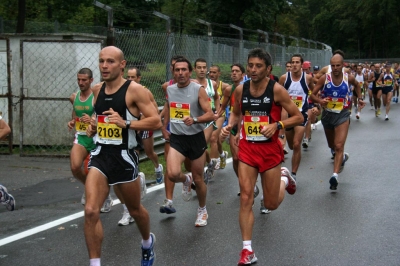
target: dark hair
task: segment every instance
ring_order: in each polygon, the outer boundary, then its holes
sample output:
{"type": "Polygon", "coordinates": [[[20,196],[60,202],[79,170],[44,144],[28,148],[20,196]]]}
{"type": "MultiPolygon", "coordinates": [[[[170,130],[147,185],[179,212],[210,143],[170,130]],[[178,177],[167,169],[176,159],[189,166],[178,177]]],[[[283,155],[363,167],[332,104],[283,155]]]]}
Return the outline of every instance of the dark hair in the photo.
{"type": "Polygon", "coordinates": [[[260,48],[256,48],[254,49],[253,49],[249,52],[247,60],[248,60],[251,58],[252,58],[256,57],[263,60],[267,67],[271,65],[272,65],[272,61],[271,56],[269,53],[264,50],[260,48]]]}
{"type": "Polygon", "coordinates": [[[335,50],[333,53],[333,56],[337,54],[341,55],[344,59],[345,54],[344,53],[342,50],[338,49],[339,50],[335,50]]]}
{"type": "Polygon", "coordinates": [[[212,65],[210,68],[212,67],[217,68],[218,72],[221,72],[221,70],[219,66],[217,65],[212,65]]]}
{"type": "Polygon", "coordinates": [[[291,64],[291,61],[290,60],[285,63],[285,68],[287,64],[291,64]]]}
{"type": "Polygon", "coordinates": [[[174,66],[173,64],[173,69],[175,69],[175,64],[179,62],[185,62],[189,65],[188,66],[190,72],[193,71],[193,68],[190,62],[187,58],[183,57],[179,58],[176,60],[174,66]]]}
{"type": "Polygon", "coordinates": [[[194,66],[196,69],[196,64],[199,62],[203,62],[207,64],[207,61],[203,58],[199,58],[195,60],[194,66]]]}
{"type": "Polygon", "coordinates": [[[236,63],[231,65],[231,70],[233,66],[235,66],[239,67],[242,73],[246,73],[244,72],[246,71],[243,65],[239,63],[236,63]]]}
{"type": "Polygon", "coordinates": [[[136,67],[132,67],[128,69],[128,71],[131,70],[136,70],[136,75],[137,77],[141,77],[141,73],[139,69],[136,67]]]}
{"type": "Polygon", "coordinates": [[[292,61],[293,59],[293,57],[299,57],[300,59],[301,64],[305,63],[304,62],[304,59],[303,59],[301,54],[293,54],[291,58],[292,61]]]}
{"type": "Polygon", "coordinates": [[[175,61],[181,58],[186,58],[184,56],[180,55],[175,55],[172,57],[171,58],[170,62],[172,66],[172,61],[175,61]]]}
{"type": "Polygon", "coordinates": [[[91,69],[87,68],[83,68],[79,70],[78,73],[79,74],[84,74],[88,75],[89,78],[92,78],[93,76],[91,69]]]}

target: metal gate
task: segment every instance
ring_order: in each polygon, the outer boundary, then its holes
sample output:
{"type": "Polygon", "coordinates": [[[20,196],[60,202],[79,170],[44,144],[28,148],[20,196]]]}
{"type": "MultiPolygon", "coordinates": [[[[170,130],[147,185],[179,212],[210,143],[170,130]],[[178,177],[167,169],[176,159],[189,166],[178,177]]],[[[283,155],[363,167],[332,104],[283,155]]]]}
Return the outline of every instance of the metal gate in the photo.
{"type": "Polygon", "coordinates": [[[98,68],[98,55],[102,47],[102,41],[64,40],[21,40],[20,45],[22,68],[21,72],[22,80],[19,120],[20,118],[20,156],[36,156],[67,157],[72,146],[73,138],[73,133],[67,129],[67,122],[71,119],[72,107],[68,97],[78,90],[77,81],[77,72],[82,68],[87,67],[93,71],[94,83],[100,81],[100,74],[98,68]]]}
{"type": "MultiPolygon", "coordinates": [[[[12,130],[12,101],[10,71],[10,43],[8,38],[4,38],[0,37],[0,115],[5,122],[9,124],[12,130]]],[[[12,154],[12,133],[6,139],[0,142],[0,154],[12,154]]]]}

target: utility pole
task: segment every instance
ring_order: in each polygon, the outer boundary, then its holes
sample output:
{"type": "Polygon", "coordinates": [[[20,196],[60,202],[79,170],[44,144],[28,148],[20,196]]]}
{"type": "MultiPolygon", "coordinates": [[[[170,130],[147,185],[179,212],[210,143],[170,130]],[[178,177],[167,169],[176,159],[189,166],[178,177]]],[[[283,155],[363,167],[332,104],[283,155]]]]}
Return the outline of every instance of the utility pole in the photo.
{"type": "Polygon", "coordinates": [[[208,51],[207,62],[209,66],[209,68],[212,64],[212,32],[211,23],[203,20],[201,19],[197,19],[196,21],[201,24],[206,25],[208,28],[208,51]]]}
{"type": "Polygon", "coordinates": [[[106,44],[107,46],[111,46],[115,44],[114,32],[113,23],[113,8],[95,0],[93,3],[96,6],[108,12],[108,24],[107,37],[106,44]]]}
{"type": "Polygon", "coordinates": [[[243,58],[243,29],[240,27],[236,26],[232,24],[228,25],[232,28],[233,28],[239,31],[239,58],[238,62],[240,63],[244,63],[242,62],[243,58]]]}
{"type": "Polygon", "coordinates": [[[166,80],[170,80],[172,77],[172,76],[169,69],[170,69],[170,60],[172,56],[172,45],[171,26],[171,21],[170,17],[166,15],[156,11],[153,11],[153,15],[154,15],[165,20],[166,20],[166,24],[167,40],[167,45],[166,50],[167,48],[166,63],[166,80]]]}

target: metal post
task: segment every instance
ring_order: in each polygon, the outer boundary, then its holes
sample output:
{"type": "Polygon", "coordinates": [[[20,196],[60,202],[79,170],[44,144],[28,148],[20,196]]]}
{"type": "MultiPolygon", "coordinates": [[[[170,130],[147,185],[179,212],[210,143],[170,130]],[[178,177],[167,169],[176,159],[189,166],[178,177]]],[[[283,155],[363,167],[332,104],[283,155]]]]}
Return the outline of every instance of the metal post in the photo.
{"type": "Polygon", "coordinates": [[[202,24],[207,26],[208,28],[208,55],[207,62],[209,66],[209,68],[212,64],[212,52],[213,54],[212,47],[212,32],[211,23],[208,22],[201,19],[197,19],[196,21],[202,24]]]}
{"type": "Polygon", "coordinates": [[[257,32],[264,35],[265,39],[265,44],[266,42],[265,47],[266,48],[265,51],[267,51],[269,54],[269,36],[268,32],[260,30],[261,29],[257,29],[257,32]]]}
{"type": "Polygon", "coordinates": [[[303,38],[300,39],[303,40],[303,41],[308,43],[307,57],[310,58],[311,56],[310,44],[310,40],[303,38]]]}
{"type": "Polygon", "coordinates": [[[286,60],[285,56],[286,52],[285,40],[285,36],[278,33],[274,33],[274,35],[282,38],[282,56],[281,71],[282,69],[281,73],[285,73],[286,71],[285,66],[286,60]]]}
{"type": "Polygon", "coordinates": [[[296,53],[299,53],[299,42],[298,38],[297,38],[293,36],[289,36],[289,38],[294,39],[296,42],[296,53]]]}
{"type": "Polygon", "coordinates": [[[167,41],[167,47],[166,66],[166,80],[170,80],[172,78],[172,74],[170,72],[170,60],[172,56],[172,45],[171,26],[171,22],[170,17],[166,15],[156,11],[153,11],[153,15],[154,15],[161,18],[166,20],[167,41]]]}
{"type": "Polygon", "coordinates": [[[95,0],[93,3],[94,5],[107,11],[108,13],[108,24],[107,39],[106,44],[107,46],[111,46],[114,45],[114,37],[113,18],[113,8],[95,0]]]}
{"type": "MultiPolygon", "coordinates": [[[[241,63],[243,63],[243,33],[243,29],[239,27],[232,24],[229,24],[230,27],[235,29],[239,31],[240,36],[239,45],[239,58],[238,62],[241,63]]],[[[233,61],[232,63],[234,63],[233,61]]]]}

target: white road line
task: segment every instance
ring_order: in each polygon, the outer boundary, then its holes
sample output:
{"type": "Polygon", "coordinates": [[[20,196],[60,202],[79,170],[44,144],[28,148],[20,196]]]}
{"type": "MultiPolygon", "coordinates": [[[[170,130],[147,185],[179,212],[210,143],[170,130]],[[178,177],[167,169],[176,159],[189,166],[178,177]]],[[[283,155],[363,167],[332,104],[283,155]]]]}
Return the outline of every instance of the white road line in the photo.
{"type": "MultiPolygon", "coordinates": [[[[41,232],[57,226],[71,221],[80,218],[84,216],[84,211],[81,211],[76,213],[56,220],[36,227],[8,237],[1,239],[0,240],[0,246],[2,246],[16,241],[27,237],[41,232]]],[[[147,189],[147,193],[150,193],[156,191],[165,187],[164,183],[161,183],[163,184],[153,186],[147,189]]],[[[119,199],[117,199],[113,201],[113,206],[120,204],[120,203],[119,199]]],[[[228,163],[232,162],[232,158],[228,158],[226,163],[228,163]]]]}

